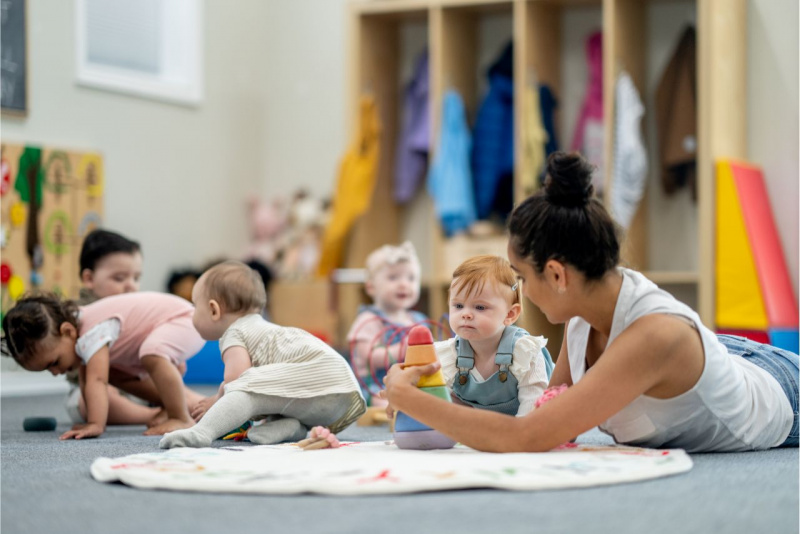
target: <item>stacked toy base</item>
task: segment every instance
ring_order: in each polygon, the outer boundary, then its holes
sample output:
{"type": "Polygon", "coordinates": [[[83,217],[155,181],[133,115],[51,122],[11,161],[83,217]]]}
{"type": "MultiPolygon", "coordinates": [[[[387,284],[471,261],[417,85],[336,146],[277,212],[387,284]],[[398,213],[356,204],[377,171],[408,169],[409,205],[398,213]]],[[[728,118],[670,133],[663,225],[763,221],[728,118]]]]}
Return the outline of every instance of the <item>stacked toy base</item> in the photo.
{"type": "MultiPolygon", "coordinates": [[[[401,412],[397,412],[394,424],[394,432],[395,444],[402,449],[424,450],[437,449],[448,449],[454,446],[455,442],[449,438],[401,412]]],[[[404,361],[404,366],[423,366],[437,361],[431,333],[426,327],[421,325],[413,327],[409,333],[408,344],[404,361]]],[[[450,395],[440,369],[431,375],[424,375],[417,381],[417,388],[433,396],[451,403],[450,395]]]]}
{"type": "Polygon", "coordinates": [[[420,450],[449,449],[454,447],[455,442],[446,436],[435,430],[424,431],[399,433],[395,433],[395,444],[398,448],[408,450],[420,450]]]}
{"type": "MultiPolygon", "coordinates": [[[[402,449],[424,450],[437,449],[449,449],[455,445],[455,441],[423,424],[402,412],[397,412],[394,426],[394,439],[397,446],[402,449]]],[[[432,387],[422,387],[421,390],[450,402],[450,395],[445,386],[436,386],[432,387]]]]}

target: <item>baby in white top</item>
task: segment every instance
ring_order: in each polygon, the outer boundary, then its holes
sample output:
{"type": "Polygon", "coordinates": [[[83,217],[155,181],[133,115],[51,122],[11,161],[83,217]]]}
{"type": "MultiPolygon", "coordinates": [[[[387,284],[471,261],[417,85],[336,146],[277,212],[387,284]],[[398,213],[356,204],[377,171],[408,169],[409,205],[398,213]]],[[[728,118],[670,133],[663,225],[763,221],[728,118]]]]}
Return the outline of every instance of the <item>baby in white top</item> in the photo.
{"type": "Polygon", "coordinates": [[[366,405],[358,384],[347,362],[333,348],[302,329],[282,327],[268,322],[259,315],[267,301],[263,283],[256,272],[240,262],[228,261],[213,267],[203,274],[194,287],[192,297],[195,307],[193,323],[203,338],[209,340],[219,339],[222,358],[225,364],[224,379],[217,394],[200,402],[192,415],[198,423],[193,428],[166,434],[159,444],[163,448],[184,446],[204,447],[227,432],[253,419],[264,419],[264,423],[250,427],[246,436],[255,443],[269,444],[303,439],[311,426],[327,427],[333,434],[347,427],[366,411],[366,405]]]}

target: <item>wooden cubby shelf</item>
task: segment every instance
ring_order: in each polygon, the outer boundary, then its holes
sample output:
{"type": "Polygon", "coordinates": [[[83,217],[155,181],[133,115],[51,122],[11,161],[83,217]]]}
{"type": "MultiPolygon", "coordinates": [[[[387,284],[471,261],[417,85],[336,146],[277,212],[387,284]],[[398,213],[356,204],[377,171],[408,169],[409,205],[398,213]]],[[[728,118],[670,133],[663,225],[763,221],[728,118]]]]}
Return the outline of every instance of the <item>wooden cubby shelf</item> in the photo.
{"type": "MultiPolygon", "coordinates": [[[[713,325],[714,309],[713,207],[714,191],[713,163],[716,158],[746,158],[746,45],[745,37],[747,6],[745,0],[376,0],[350,3],[350,55],[348,103],[350,134],[355,134],[359,98],[368,91],[377,99],[382,124],[381,155],[376,189],[368,213],[358,222],[351,237],[345,267],[362,267],[367,254],[376,247],[409,239],[416,244],[422,263],[428,315],[435,319],[446,313],[447,276],[443,275],[445,240],[424,187],[412,203],[399,208],[392,200],[394,153],[402,123],[402,91],[414,57],[426,47],[430,55],[431,161],[437,148],[442,99],[446,89],[456,89],[463,98],[471,122],[485,91],[485,70],[507,40],[514,40],[514,93],[519,96],[532,80],[549,85],[559,101],[556,123],[560,147],[568,149],[586,85],[585,38],[596,29],[603,32],[603,79],[605,130],[604,176],[606,192],[615,186],[611,177],[615,80],[623,69],[630,74],[646,108],[642,126],[649,159],[648,189],[623,243],[623,263],[644,272],[658,284],[681,293],[681,298],[695,306],[706,324],[713,325]],[[685,24],[694,23],[697,33],[697,199],[687,193],[668,198],[659,190],[657,142],[653,120],[653,92],[685,24]]],[[[527,303],[521,324],[533,333],[547,335],[551,352],[557,356],[563,335],[563,327],[550,325],[539,311],[527,303]]],[[[523,178],[533,172],[520,157],[522,98],[514,97],[516,173],[513,202],[518,203],[531,191],[522,191],[523,178]]],[[[362,295],[355,292],[338,300],[343,324],[352,318],[362,295]]]]}

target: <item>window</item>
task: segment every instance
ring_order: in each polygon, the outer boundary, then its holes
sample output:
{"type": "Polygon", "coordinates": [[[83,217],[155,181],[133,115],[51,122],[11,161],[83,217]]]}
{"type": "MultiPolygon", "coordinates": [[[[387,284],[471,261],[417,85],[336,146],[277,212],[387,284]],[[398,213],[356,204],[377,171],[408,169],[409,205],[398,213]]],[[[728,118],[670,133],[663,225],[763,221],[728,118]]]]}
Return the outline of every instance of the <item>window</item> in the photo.
{"type": "Polygon", "coordinates": [[[76,0],[76,28],[77,76],[78,84],[179,103],[197,105],[203,98],[202,7],[200,0],[76,0]]]}

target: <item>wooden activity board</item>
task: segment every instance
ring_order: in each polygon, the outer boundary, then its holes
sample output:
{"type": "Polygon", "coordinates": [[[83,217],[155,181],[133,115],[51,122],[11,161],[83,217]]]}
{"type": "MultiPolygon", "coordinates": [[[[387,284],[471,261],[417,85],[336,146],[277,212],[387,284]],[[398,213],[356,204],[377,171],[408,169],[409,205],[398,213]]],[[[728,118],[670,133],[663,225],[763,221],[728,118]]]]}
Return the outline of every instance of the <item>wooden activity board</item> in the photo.
{"type": "Polygon", "coordinates": [[[2,312],[7,311],[20,296],[31,290],[53,291],[69,297],[77,297],[80,285],[79,276],[79,253],[85,235],[102,224],[103,211],[104,171],[102,158],[98,153],[70,151],[56,148],[4,143],[0,146],[2,171],[2,228],[1,233],[2,257],[0,261],[2,312]]]}

